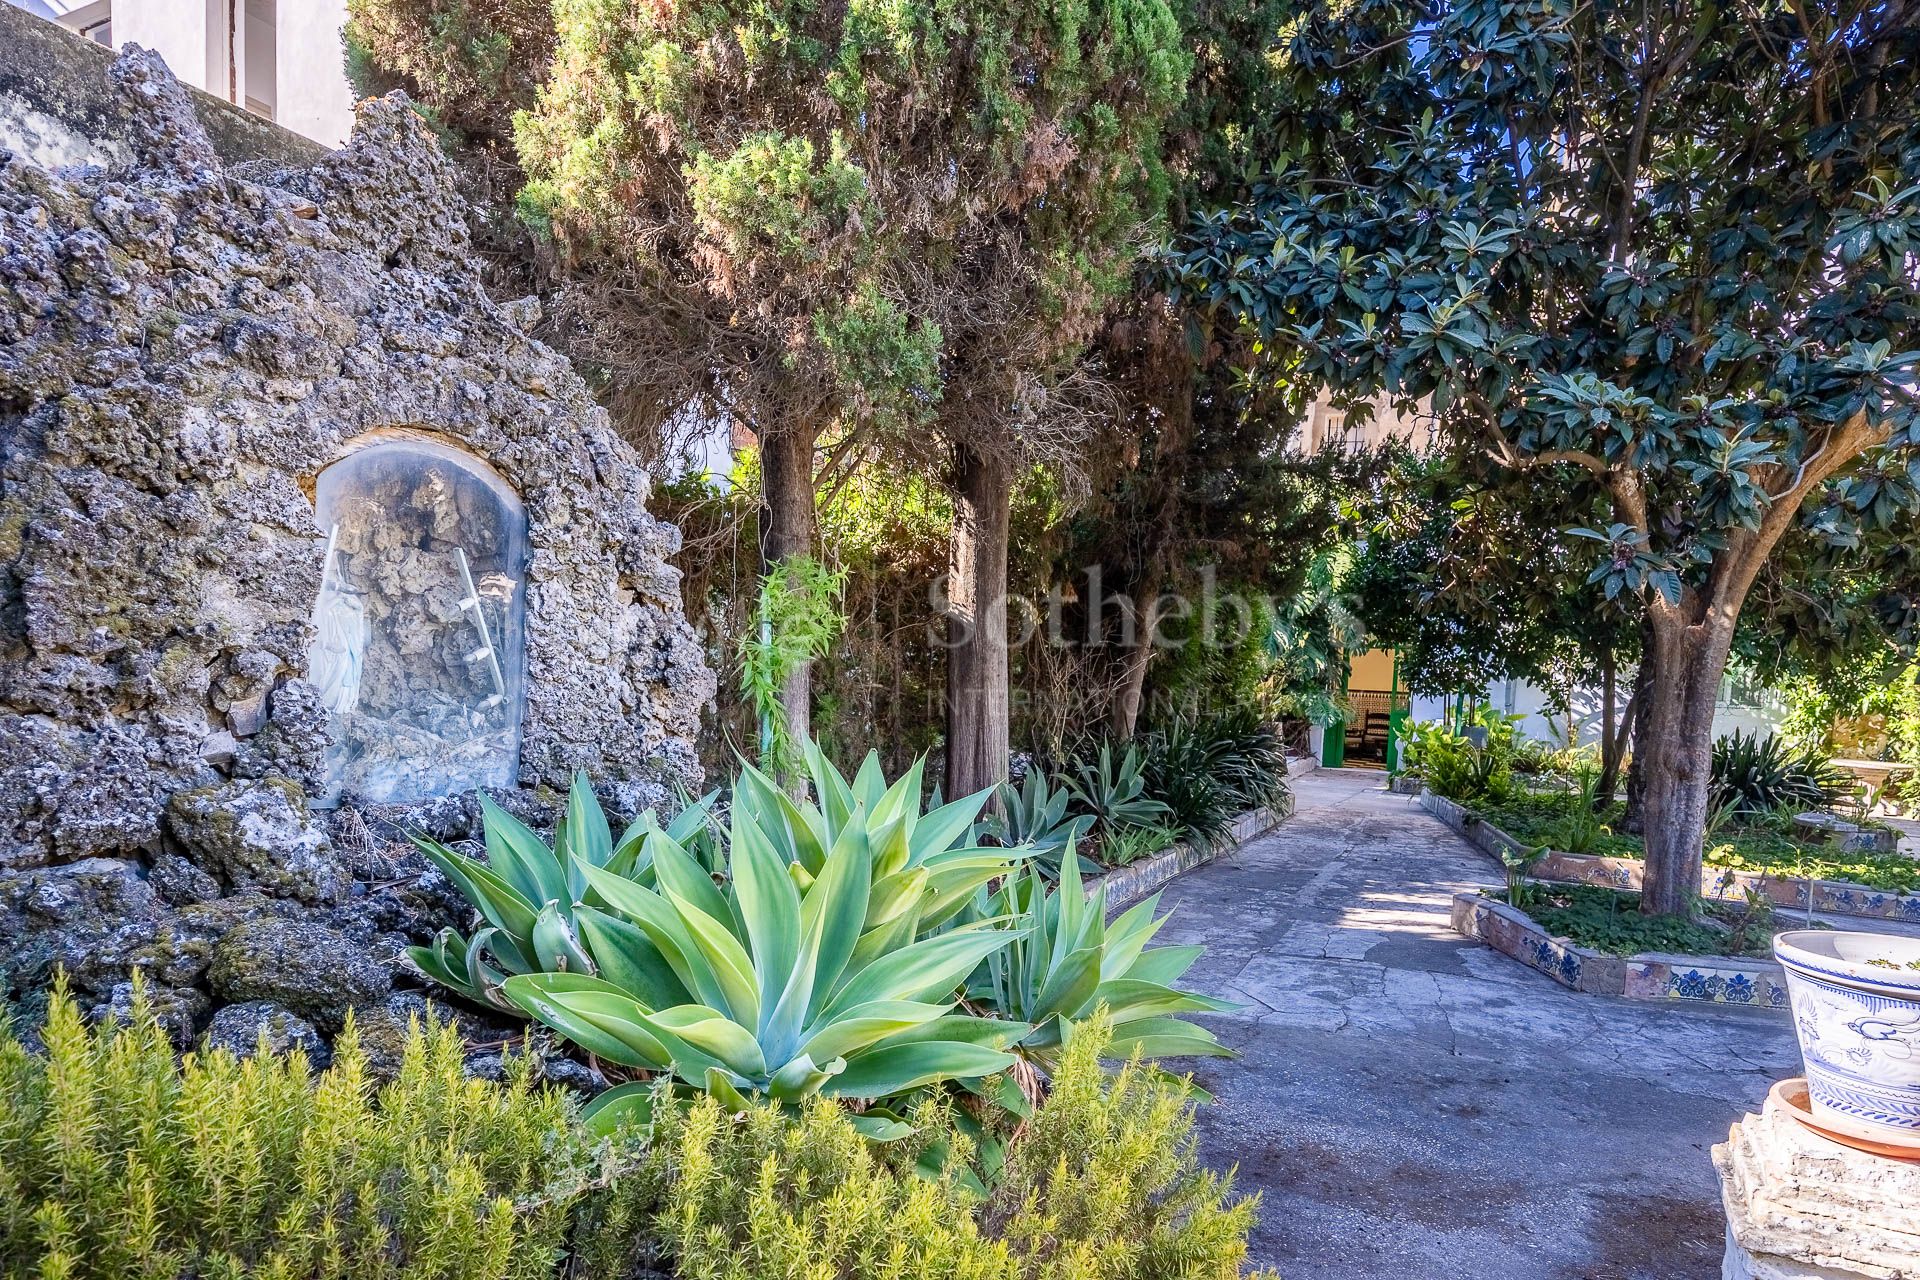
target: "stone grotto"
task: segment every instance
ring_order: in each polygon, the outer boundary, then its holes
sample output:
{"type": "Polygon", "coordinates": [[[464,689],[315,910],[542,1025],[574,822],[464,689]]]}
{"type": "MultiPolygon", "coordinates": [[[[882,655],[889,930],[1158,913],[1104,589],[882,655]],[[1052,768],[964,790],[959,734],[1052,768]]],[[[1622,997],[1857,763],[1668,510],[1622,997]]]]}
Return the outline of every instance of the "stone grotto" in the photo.
{"type": "Polygon", "coordinates": [[[399,96],[363,103],[352,143],[330,154],[183,88],[153,54],[112,55],[61,34],[64,43],[0,76],[0,997],[30,1018],[57,971],[99,1017],[127,1009],[137,974],[178,1043],[301,1045],[321,1056],[351,1009],[370,1044],[426,1004],[401,949],[467,917],[465,902],[403,839],[409,829],[457,842],[478,835],[476,787],[539,824],[575,770],[585,770],[616,816],[674,801],[701,780],[692,735],[715,686],[680,600],[677,529],[648,515],[646,477],[566,360],[527,335],[538,304],[494,302],[481,290],[450,171],[429,128],[399,96]]]}

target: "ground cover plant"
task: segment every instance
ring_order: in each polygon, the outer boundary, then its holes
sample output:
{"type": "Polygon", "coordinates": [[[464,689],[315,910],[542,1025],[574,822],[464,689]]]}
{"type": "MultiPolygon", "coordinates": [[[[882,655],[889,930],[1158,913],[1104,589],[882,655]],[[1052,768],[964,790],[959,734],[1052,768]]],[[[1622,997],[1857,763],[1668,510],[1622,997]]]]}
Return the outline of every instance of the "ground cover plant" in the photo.
{"type": "Polygon", "coordinates": [[[923,1100],[899,1142],[875,1143],[851,1112],[818,1095],[797,1107],[704,1095],[687,1106],[660,1106],[610,1139],[581,1124],[573,1094],[534,1083],[528,1057],[510,1056],[504,1082],[464,1078],[460,1035],[449,1022],[415,1026],[396,1079],[376,1090],[350,1031],[327,1070],[313,1074],[304,1055],[197,1053],[180,1058],[139,997],[131,1023],[88,1026],[62,990],[33,1048],[0,1030],[0,1276],[29,1280],[629,1280],[641,1276],[754,1280],[777,1275],[899,1280],[933,1276],[1003,1280],[1224,1280],[1241,1275],[1256,1203],[1196,1160],[1191,1089],[1135,1060],[1109,1073],[1113,1040],[1101,1013],[1062,1052],[1045,1098],[1019,1115],[977,1118],[948,1100],[923,1100]],[[990,1169],[973,1143],[983,1132],[996,1144],[990,1169]]]}
{"type": "MultiPolygon", "coordinates": [[[[1713,867],[1764,873],[1784,878],[1838,880],[1896,892],[1920,892],[1920,861],[1901,854],[1845,850],[1832,845],[1795,839],[1786,820],[1768,814],[1753,821],[1723,826],[1706,849],[1704,863],[1713,867]]],[[[1606,828],[1583,850],[1570,849],[1564,839],[1570,823],[1580,822],[1578,793],[1551,791],[1514,794],[1501,803],[1474,807],[1477,815],[1522,843],[1609,857],[1640,858],[1644,852],[1641,837],[1623,831],[1624,805],[1617,802],[1598,811],[1606,828]]]]}
{"type": "Polygon", "coordinates": [[[1753,903],[1708,903],[1701,919],[1640,914],[1638,894],[1589,885],[1549,885],[1529,881],[1515,905],[1551,934],[1608,954],[1626,956],[1643,952],[1760,957],[1771,954],[1770,916],[1753,903]]]}

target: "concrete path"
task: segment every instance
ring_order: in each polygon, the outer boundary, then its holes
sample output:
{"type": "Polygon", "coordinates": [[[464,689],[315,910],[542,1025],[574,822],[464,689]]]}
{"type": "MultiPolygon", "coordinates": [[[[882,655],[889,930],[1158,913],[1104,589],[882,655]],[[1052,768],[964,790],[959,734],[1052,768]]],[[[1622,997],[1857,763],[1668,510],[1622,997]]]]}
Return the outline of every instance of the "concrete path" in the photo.
{"type": "Polygon", "coordinates": [[[1404,797],[1384,793],[1380,774],[1330,769],[1296,779],[1299,813],[1271,834],[1167,887],[1162,904],[1175,910],[1159,940],[1205,943],[1210,950],[1190,974],[1195,988],[1245,1002],[1245,1011],[1211,1020],[1218,1034],[1244,1056],[1201,1063],[1196,1075],[1219,1099],[1202,1110],[1203,1145],[1210,1163],[1239,1165],[1239,1187],[1264,1194],[1253,1255],[1288,1280],[1643,1280],[1718,1276],[1723,1227],[1708,1151],[1743,1110],[1757,1108],[1771,1081],[1800,1071],[1787,1019],[1762,1011],[1665,1006],[1577,995],[1448,929],[1450,894],[1499,881],[1488,860],[1404,797]]]}

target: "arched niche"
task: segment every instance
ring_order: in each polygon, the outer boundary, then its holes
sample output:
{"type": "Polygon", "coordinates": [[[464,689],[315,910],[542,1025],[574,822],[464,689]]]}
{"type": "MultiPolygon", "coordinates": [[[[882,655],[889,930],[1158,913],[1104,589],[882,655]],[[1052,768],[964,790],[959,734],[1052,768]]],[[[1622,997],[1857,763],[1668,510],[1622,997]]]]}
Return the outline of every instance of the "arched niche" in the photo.
{"type": "Polygon", "coordinates": [[[524,631],[527,522],[521,502],[510,486],[479,458],[433,439],[399,433],[370,438],[319,473],[314,494],[318,527],[326,548],[307,672],[330,714],[330,746],[323,804],[348,796],[371,803],[401,803],[516,782],[524,701],[524,631]]]}

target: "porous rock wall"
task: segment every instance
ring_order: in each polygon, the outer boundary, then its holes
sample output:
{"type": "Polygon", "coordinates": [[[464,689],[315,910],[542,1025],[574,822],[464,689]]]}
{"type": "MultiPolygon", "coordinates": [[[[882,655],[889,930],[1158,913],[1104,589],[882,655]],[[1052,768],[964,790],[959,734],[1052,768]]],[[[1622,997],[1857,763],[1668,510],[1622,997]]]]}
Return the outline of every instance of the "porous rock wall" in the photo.
{"type": "Polygon", "coordinates": [[[125,164],[44,170],[17,152],[0,152],[0,989],[16,1003],[42,989],[56,966],[97,1009],[126,1004],[137,969],[183,1040],[205,1031],[219,1005],[245,1006],[276,1029],[296,1018],[332,1030],[348,1009],[385,1006],[401,948],[466,911],[398,836],[408,826],[456,840],[477,834],[472,796],[396,811],[309,808],[327,750],[327,715],[304,671],[324,553],[311,497],[316,474],[375,432],[415,433],[479,456],[513,487],[527,514],[525,706],[518,789],[503,800],[538,821],[573,769],[586,769],[614,810],[633,812],[700,780],[691,738],[714,683],[680,605],[676,529],[647,514],[648,482],[564,358],[526,336],[529,304],[496,304],[479,289],[447,164],[427,127],[399,96],[364,103],[351,145],[301,168],[280,157],[228,164],[209,143],[195,104],[156,56],[133,50],[111,65],[125,164]]]}

